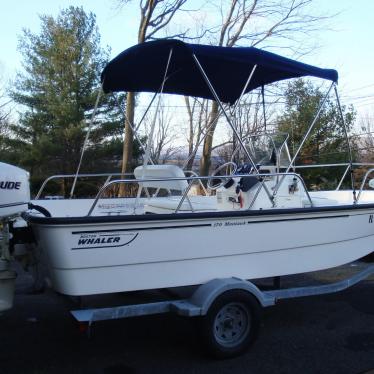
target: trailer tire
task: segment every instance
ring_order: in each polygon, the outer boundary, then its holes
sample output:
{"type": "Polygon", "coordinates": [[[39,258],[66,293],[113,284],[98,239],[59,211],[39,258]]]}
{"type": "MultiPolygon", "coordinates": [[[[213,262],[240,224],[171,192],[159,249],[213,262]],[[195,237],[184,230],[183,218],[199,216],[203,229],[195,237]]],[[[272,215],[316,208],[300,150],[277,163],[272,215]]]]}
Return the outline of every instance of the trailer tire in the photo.
{"type": "Polygon", "coordinates": [[[247,350],[257,337],[260,325],[261,308],[256,298],[247,291],[239,290],[231,290],[223,293],[212,303],[206,315],[202,319],[202,325],[201,327],[202,337],[208,352],[216,358],[223,359],[234,357],[243,353],[247,350]]]}

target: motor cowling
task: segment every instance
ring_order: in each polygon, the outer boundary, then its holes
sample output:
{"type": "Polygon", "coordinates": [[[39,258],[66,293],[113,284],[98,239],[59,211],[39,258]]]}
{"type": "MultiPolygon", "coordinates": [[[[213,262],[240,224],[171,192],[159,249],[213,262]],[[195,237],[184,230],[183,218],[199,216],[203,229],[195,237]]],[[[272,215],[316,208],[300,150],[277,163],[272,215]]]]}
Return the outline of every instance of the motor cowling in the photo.
{"type": "Polygon", "coordinates": [[[30,199],[30,194],[29,173],[21,168],[8,164],[0,162],[0,219],[15,216],[27,210],[30,199]]]}

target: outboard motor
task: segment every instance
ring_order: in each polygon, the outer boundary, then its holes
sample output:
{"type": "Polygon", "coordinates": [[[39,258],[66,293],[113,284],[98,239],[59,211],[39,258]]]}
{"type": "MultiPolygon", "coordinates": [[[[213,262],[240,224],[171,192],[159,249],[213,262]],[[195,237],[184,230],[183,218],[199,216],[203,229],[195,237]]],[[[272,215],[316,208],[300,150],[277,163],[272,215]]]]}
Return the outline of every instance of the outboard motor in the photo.
{"type": "Polygon", "coordinates": [[[23,211],[27,210],[30,199],[29,176],[28,172],[15,166],[0,162],[0,312],[10,309],[13,305],[14,289],[16,274],[10,267],[10,259],[11,259],[9,247],[10,236],[9,229],[9,223],[18,217],[23,211]]]}
{"type": "Polygon", "coordinates": [[[29,173],[22,169],[15,166],[0,162],[0,220],[18,215],[27,209],[30,198],[29,173]]]}

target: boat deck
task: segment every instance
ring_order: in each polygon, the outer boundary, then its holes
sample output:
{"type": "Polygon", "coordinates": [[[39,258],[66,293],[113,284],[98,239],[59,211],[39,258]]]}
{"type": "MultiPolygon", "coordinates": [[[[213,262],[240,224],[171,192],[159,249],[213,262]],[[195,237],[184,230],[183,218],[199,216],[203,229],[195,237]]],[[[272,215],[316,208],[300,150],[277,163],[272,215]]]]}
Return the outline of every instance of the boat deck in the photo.
{"type": "MultiPolygon", "coordinates": [[[[181,196],[169,196],[171,197],[131,198],[103,198],[98,201],[91,215],[96,216],[135,215],[150,213],[158,214],[174,213],[178,206],[181,200],[181,196]]],[[[94,203],[95,199],[91,198],[87,199],[47,199],[33,200],[32,203],[43,207],[50,212],[52,217],[82,217],[87,216],[91,208],[94,203]]],[[[325,207],[351,205],[353,201],[353,192],[348,191],[315,191],[309,193],[314,207],[325,207]]],[[[196,212],[206,212],[223,211],[217,207],[217,196],[188,196],[194,211],[192,211],[188,200],[184,200],[177,213],[196,212]]],[[[363,191],[357,204],[361,205],[366,204],[374,203],[374,191],[363,191]]],[[[33,215],[42,215],[38,212],[32,212],[33,215]]],[[[232,209],[236,211],[246,209],[232,209]]],[[[286,207],[282,206],[283,210],[286,207]]]]}

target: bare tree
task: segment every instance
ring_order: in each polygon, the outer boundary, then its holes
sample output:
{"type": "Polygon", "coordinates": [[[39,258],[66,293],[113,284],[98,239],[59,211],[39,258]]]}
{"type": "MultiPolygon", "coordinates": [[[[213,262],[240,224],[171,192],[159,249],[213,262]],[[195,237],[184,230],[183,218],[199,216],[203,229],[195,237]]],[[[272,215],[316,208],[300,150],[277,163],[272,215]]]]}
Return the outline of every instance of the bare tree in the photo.
{"type": "Polygon", "coordinates": [[[11,111],[9,107],[10,102],[12,101],[3,93],[3,89],[4,88],[0,87],[0,151],[4,146],[4,139],[10,136],[10,115],[11,111]]]}
{"type": "MultiPolygon", "coordinates": [[[[188,144],[189,156],[185,163],[186,169],[191,170],[193,165],[197,150],[199,146],[205,138],[210,129],[208,125],[211,125],[210,116],[210,112],[213,102],[205,99],[194,99],[191,105],[191,99],[185,96],[185,100],[188,117],[188,144]]],[[[242,139],[246,138],[251,134],[260,131],[264,123],[264,114],[268,118],[272,115],[268,108],[266,108],[266,113],[263,112],[261,97],[261,92],[256,95],[248,95],[244,97],[236,109],[235,116],[232,117],[233,123],[242,139]]],[[[215,151],[219,155],[221,159],[227,159],[221,155],[226,154],[228,151],[236,148],[236,139],[232,137],[232,131],[229,131],[224,135],[221,143],[212,146],[212,152],[215,151]]]]}
{"type": "MultiPolygon", "coordinates": [[[[8,121],[10,113],[9,104],[11,103],[11,99],[5,95],[5,86],[3,83],[4,79],[2,75],[0,73],[0,81],[2,82],[0,85],[0,126],[4,126],[8,121]]],[[[1,69],[1,64],[0,67],[1,69]]]]}
{"type": "MultiPolygon", "coordinates": [[[[140,0],[139,4],[140,10],[140,18],[138,32],[138,43],[142,43],[148,40],[154,39],[159,32],[169,25],[176,13],[176,12],[180,10],[187,0],[170,0],[166,1],[162,0],[140,0]]],[[[132,124],[134,123],[135,105],[135,94],[129,91],[127,95],[126,108],[125,135],[124,141],[122,167],[122,174],[131,171],[131,167],[133,144],[133,139],[134,135],[132,129],[132,124]]],[[[129,3],[131,0],[118,0],[119,4],[122,5],[129,3]]],[[[124,191],[124,185],[121,183],[120,195],[122,195],[124,191]]],[[[174,35],[174,37],[183,37],[184,33],[174,35]]]]}
{"type": "MultiPolygon", "coordinates": [[[[361,116],[357,123],[361,131],[358,133],[350,135],[350,141],[354,156],[355,161],[363,163],[373,163],[374,161],[373,151],[374,147],[374,124],[373,117],[368,113],[364,114],[366,115],[361,116]]],[[[359,184],[363,179],[365,174],[372,166],[360,166],[354,169],[354,175],[357,188],[361,188],[359,184]]],[[[372,175],[369,176],[371,179],[372,175]]]]}
{"type": "MultiPolygon", "coordinates": [[[[235,116],[232,116],[232,122],[236,129],[241,139],[244,141],[252,134],[257,133],[263,128],[263,114],[261,109],[260,94],[256,95],[249,95],[245,97],[237,107],[235,112],[235,116]]],[[[230,161],[234,151],[236,155],[235,159],[240,159],[240,153],[237,148],[238,146],[237,139],[232,134],[231,129],[227,129],[227,133],[222,138],[222,142],[213,146],[212,147],[212,152],[218,155],[221,160],[230,161]]]]}
{"type": "Polygon", "coordinates": [[[372,152],[374,148],[374,124],[371,116],[367,114],[361,118],[359,122],[359,125],[364,134],[365,135],[358,139],[360,152],[359,156],[362,162],[374,162],[372,152]]]}
{"type": "MultiPolygon", "coordinates": [[[[216,29],[216,34],[210,32],[211,43],[220,46],[233,47],[239,44],[250,46],[272,47],[276,41],[277,46],[290,49],[292,53],[305,54],[315,46],[305,42],[305,36],[320,29],[320,21],[326,17],[312,14],[309,6],[314,0],[276,0],[272,1],[250,0],[231,0],[230,3],[223,1],[218,6],[218,10],[221,16],[221,23],[216,29]],[[304,44],[301,44],[300,36],[304,39],[304,44]]],[[[207,175],[209,171],[213,140],[213,136],[217,125],[218,105],[215,101],[211,108],[208,125],[209,131],[204,141],[200,169],[200,175],[207,175]]]]}
{"type": "MultiPolygon", "coordinates": [[[[150,159],[156,164],[164,163],[174,157],[175,154],[180,151],[180,148],[175,146],[176,135],[173,129],[172,123],[173,117],[172,115],[166,107],[163,105],[158,108],[157,114],[157,118],[153,138],[151,142],[150,159]]],[[[154,119],[155,113],[151,111],[144,120],[144,125],[145,133],[149,133],[148,129],[150,128],[154,119]]]]}
{"type": "Polygon", "coordinates": [[[194,98],[191,105],[191,99],[186,96],[184,98],[187,110],[188,118],[188,158],[184,165],[187,170],[192,170],[197,151],[200,144],[202,140],[203,135],[203,129],[207,128],[208,119],[209,111],[209,100],[205,99],[197,100],[199,99],[194,98]]]}
{"type": "MultiPolygon", "coordinates": [[[[221,0],[220,2],[212,1],[204,3],[199,14],[203,13],[206,8],[208,13],[216,13],[220,21],[216,22],[217,17],[209,15],[204,21],[204,30],[201,29],[201,24],[195,28],[195,34],[199,33],[205,37],[204,41],[219,46],[233,47],[237,45],[256,46],[271,48],[276,44],[278,48],[288,48],[294,54],[296,50],[299,55],[305,54],[315,46],[305,41],[305,36],[321,28],[320,21],[326,17],[315,15],[309,6],[314,0],[221,0]]],[[[177,12],[181,11],[187,0],[140,0],[140,19],[138,33],[138,43],[153,39],[168,27],[177,12]]],[[[187,107],[189,122],[189,136],[188,145],[190,150],[194,149],[193,144],[200,144],[204,132],[204,139],[200,170],[201,175],[207,175],[209,171],[213,140],[219,116],[218,104],[214,102],[209,104],[210,112],[206,117],[199,117],[199,107],[187,102],[187,107]]],[[[127,119],[125,127],[125,137],[122,168],[122,172],[129,171],[131,166],[133,137],[131,125],[134,119],[135,98],[133,93],[129,93],[127,97],[127,119]]],[[[187,30],[167,37],[186,37],[187,30]]],[[[119,4],[127,4],[132,0],[117,0],[119,4]]],[[[193,164],[193,157],[189,160],[188,169],[193,164]]]]}

